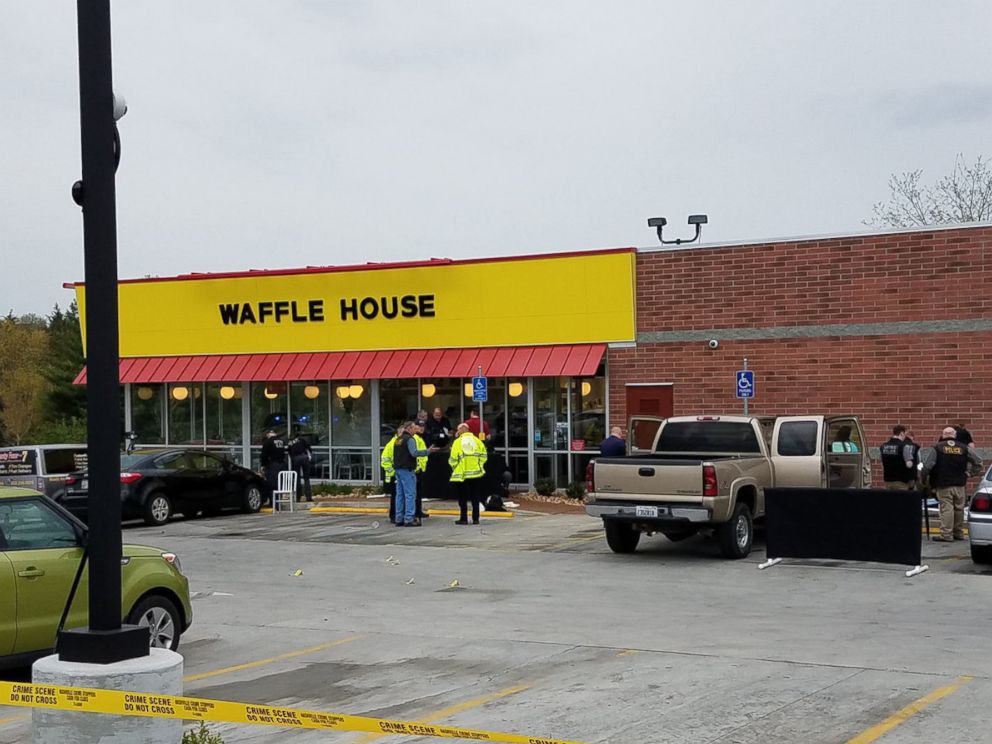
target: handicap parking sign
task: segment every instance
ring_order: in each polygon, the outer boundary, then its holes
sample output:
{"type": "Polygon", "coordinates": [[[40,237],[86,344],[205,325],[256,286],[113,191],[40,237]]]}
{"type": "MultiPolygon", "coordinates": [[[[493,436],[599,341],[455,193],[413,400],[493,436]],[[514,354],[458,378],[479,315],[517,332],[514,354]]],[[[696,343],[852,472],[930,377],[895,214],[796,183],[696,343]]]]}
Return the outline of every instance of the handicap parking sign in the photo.
{"type": "Polygon", "coordinates": [[[487,402],[487,378],[483,376],[477,376],[472,378],[473,402],[487,402]]]}
{"type": "Polygon", "coordinates": [[[754,397],[754,374],[753,370],[738,370],[736,373],[736,398],[750,398],[754,397]]]}

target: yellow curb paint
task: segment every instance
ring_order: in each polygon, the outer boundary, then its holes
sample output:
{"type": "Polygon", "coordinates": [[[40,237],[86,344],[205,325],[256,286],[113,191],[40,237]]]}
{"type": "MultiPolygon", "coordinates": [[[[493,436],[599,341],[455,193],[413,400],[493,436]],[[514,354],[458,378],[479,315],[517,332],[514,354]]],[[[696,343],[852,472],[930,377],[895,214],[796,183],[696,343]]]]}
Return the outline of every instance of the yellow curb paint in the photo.
{"type": "Polygon", "coordinates": [[[276,656],[205,672],[183,676],[183,682],[189,682],[201,680],[239,671],[256,668],[269,664],[317,652],[358,640],[365,636],[355,635],[341,639],[289,652],[276,656]]]}
{"type": "Polygon", "coordinates": [[[634,655],[640,653],[640,651],[633,649],[627,649],[616,654],[617,658],[634,655]]]}
{"type": "MultiPolygon", "coordinates": [[[[531,684],[522,684],[502,689],[489,695],[482,696],[453,705],[417,719],[416,722],[425,724],[434,723],[457,714],[518,693],[530,688],[531,684]]],[[[355,744],[372,741],[387,735],[374,733],[366,735],[356,740],[355,744]]]]}
{"type": "Polygon", "coordinates": [[[950,684],[939,688],[911,703],[880,723],[866,730],[852,739],[848,740],[847,744],[869,744],[876,741],[884,735],[935,702],[951,694],[972,680],[974,678],[967,676],[960,676],[950,684]]]}

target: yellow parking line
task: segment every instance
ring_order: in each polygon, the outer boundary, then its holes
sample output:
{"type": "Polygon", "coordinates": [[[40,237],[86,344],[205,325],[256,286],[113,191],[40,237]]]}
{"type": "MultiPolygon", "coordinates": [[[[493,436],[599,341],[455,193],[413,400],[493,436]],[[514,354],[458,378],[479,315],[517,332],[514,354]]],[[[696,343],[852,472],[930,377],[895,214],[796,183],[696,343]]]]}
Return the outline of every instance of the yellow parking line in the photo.
{"type": "Polygon", "coordinates": [[[276,656],[196,674],[187,675],[183,678],[184,682],[197,681],[243,670],[256,668],[264,665],[313,653],[361,639],[363,635],[356,635],[301,649],[276,656]]]}
{"type": "MultiPolygon", "coordinates": [[[[493,701],[501,699],[529,689],[532,684],[520,684],[500,690],[490,694],[465,701],[416,719],[417,723],[434,723],[457,714],[466,710],[479,707],[493,701]]],[[[389,734],[372,733],[356,740],[356,744],[373,741],[389,734]]]]}
{"type": "Polygon", "coordinates": [[[617,659],[618,658],[633,655],[640,653],[640,650],[630,649],[626,649],[616,654],[617,659]]]}
{"type": "Polygon", "coordinates": [[[28,719],[30,716],[30,714],[22,714],[4,718],[0,718],[0,725],[4,725],[21,721],[28,719]]]}
{"type": "Polygon", "coordinates": [[[880,723],[866,730],[857,736],[849,740],[846,744],[869,744],[875,741],[933,703],[951,694],[974,678],[967,676],[960,676],[950,684],[939,688],[911,703],[880,723]]]}

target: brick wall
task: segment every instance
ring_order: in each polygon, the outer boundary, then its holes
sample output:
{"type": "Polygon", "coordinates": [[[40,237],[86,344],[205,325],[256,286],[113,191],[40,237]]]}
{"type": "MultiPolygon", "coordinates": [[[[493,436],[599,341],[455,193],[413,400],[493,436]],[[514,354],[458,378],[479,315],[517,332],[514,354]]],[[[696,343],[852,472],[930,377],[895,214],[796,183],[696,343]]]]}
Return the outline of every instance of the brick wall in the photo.
{"type": "Polygon", "coordinates": [[[713,331],[721,346],[711,351],[704,340],[639,341],[636,348],[609,350],[611,423],[625,423],[625,382],[673,382],[675,415],[742,411],[733,391],[734,374],[746,354],[756,375],[756,397],[750,405],[754,414],[853,413],[862,417],[872,447],[885,440],[894,422],[913,427],[921,444],[932,443],[948,420],[964,419],[981,447],[992,447],[992,329],[881,335],[829,335],[795,338],[793,326],[956,320],[992,319],[992,227],[704,249],[639,253],[637,259],[638,334],[713,331]],[[775,328],[786,336],[780,339],[734,340],[734,330],[775,328]]]}

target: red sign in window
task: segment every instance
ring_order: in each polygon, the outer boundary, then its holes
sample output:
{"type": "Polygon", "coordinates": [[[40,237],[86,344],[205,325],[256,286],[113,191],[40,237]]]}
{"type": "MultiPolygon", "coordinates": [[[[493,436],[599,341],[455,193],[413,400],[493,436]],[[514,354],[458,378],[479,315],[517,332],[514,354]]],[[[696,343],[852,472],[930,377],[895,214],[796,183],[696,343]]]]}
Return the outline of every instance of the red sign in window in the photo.
{"type": "Polygon", "coordinates": [[[571,442],[571,451],[584,451],[586,448],[586,443],[584,439],[572,439],[571,442]]]}

